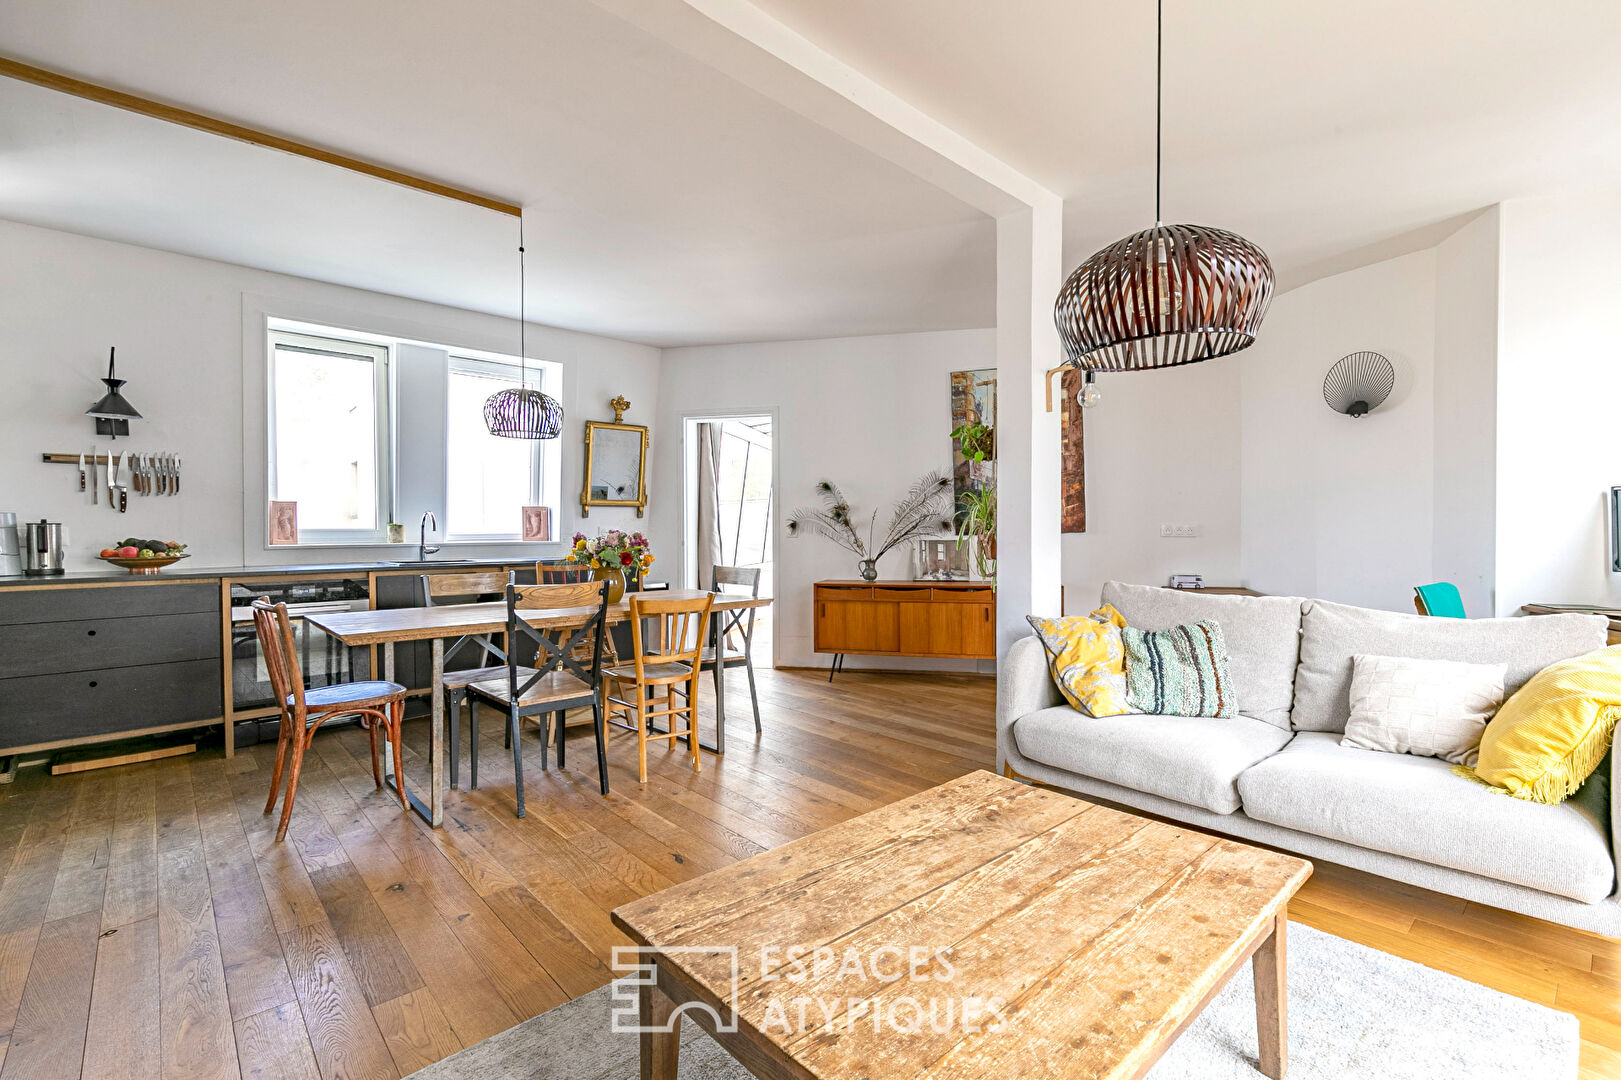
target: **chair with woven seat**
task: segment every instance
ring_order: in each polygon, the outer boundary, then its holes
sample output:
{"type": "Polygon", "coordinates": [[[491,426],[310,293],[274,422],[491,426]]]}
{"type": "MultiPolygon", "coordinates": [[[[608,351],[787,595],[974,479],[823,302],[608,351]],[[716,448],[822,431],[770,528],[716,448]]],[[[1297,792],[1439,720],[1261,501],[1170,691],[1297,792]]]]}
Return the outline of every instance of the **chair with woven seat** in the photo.
{"type": "Polygon", "coordinates": [[[636,732],[638,743],[638,778],[644,784],[647,779],[647,741],[687,737],[694,771],[701,770],[696,721],[696,708],[701,652],[707,637],[714,597],[707,594],[697,599],[666,599],[631,593],[629,600],[629,617],[633,647],[633,662],[605,668],[602,692],[605,722],[636,732]],[[650,652],[644,639],[644,619],[652,622],[657,629],[656,652],[650,652]],[[668,729],[661,732],[650,729],[654,719],[664,717],[668,729]],[[615,688],[628,685],[630,697],[614,697],[615,688]],[[676,716],[686,717],[685,730],[677,728],[676,716]],[[663,708],[658,707],[657,691],[663,689],[663,708]],[[683,692],[685,704],[676,705],[675,695],[683,692]],[[622,713],[629,719],[623,722],[615,718],[622,713]]]}
{"type": "MultiPolygon", "coordinates": [[[[721,611],[715,615],[716,628],[713,636],[718,645],[705,645],[701,655],[701,667],[709,670],[715,666],[718,647],[722,669],[741,666],[746,669],[757,735],[762,729],[752,657],[752,640],[757,608],[749,607],[721,611]],[[729,640],[735,632],[741,640],[741,651],[729,647],[729,640]]],[[[728,585],[741,595],[744,589],[751,598],[758,598],[761,569],[716,565],[713,569],[713,593],[725,595],[728,585]]]]}
{"type": "Polygon", "coordinates": [[[547,769],[547,740],[555,730],[558,767],[565,767],[564,712],[573,707],[590,707],[593,712],[601,793],[609,791],[600,691],[603,681],[603,641],[607,624],[607,583],[593,581],[571,584],[506,587],[508,664],[502,676],[469,684],[470,724],[476,752],[478,702],[484,701],[502,708],[507,714],[507,737],[512,749],[517,817],[525,817],[521,727],[523,716],[541,717],[541,768],[547,769]],[[519,612],[540,609],[586,609],[591,613],[576,621],[573,617],[555,634],[532,625],[519,612]],[[538,650],[534,669],[521,667],[516,662],[518,643],[527,638],[538,650]],[[589,645],[588,657],[581,659],[581,645],[589,645]]]}
{"type": "MultiPolygon", "coordinates": [[[[503,675],[507,672],[505,642],[498,646],[491,634],[468,634],[459,638],[443,651],[447,667],[443,676],[445,710],[449,723],[449,786],[455,789],[459,782],[461,705],[466,696],[466,687],[472,683],[503,675]],[[482,666],[450,671],[448,665],[451,658],[469,645],[479,650],[482,666]]],[[[420,575],[425,607],[496,600],[503,597],[506,586],[514,582],[513,571],[420,575]]],[[[474,728],[470,766],[472,787],[477,787],[477,734],[474,728]]]]}
{"type": "Polygon", "coordinates": [[[285,603],[271,603],[267,597],[254,599],[251,608],[263,659],[281,711],[272,783],[263,814],[273,811],[285,769],[288,777],[282,812],[275,837],[278,843],[286,837],[301,772],[303,757],[321,723],[340,717],[357,717],[369,736],[374,780],[379,791],[384,785],[376,733],[384,729],[391,744],[397,796],[403,809],[408,806],[405,790],[401,735],[406,687],[395,683],[377,680],[332,685],[306,690],[294,641],[292,621],[285,603]]]}

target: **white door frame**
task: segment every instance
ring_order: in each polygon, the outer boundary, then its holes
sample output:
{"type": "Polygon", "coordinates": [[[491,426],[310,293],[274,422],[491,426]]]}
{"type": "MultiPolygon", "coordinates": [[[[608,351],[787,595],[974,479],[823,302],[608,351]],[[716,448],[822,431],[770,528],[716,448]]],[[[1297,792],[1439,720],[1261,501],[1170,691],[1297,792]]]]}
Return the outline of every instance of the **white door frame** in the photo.
{"type": "MultiPolygon", "coordinates": [[[[682,476],[681,578],[684,586],[695,587],[696,553],[691,546],[696,533],[697,446],[694,439],[696,423],[725,420],[737,420],[768,416],[772,424],[772,526],[769,539],[774,576],[774,588],[780,587],[781,567],[779,546],[782,520],[780,475],[782,440],[780,411],[777,406],[687,412],[681,415],[682,476]]],[[[776,667],[781,623],[777,618],[772,625],[772,666],[776,667]]],[[[777,597],[773,597],[773,614],[777,597]]]]}

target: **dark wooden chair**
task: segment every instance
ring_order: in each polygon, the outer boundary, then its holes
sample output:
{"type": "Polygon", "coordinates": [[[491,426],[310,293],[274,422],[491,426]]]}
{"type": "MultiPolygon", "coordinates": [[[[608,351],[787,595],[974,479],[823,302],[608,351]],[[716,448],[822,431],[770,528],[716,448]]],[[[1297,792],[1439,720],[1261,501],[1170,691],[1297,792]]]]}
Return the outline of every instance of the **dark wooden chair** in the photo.
{"type": "Polygon", "coordinates": [[[473,753],[477,752],[478,704],[481,700],[501,707],[507,712],[507,737],[512,749],[517,817],[525,815],[520,727],[523,716],[541,717],[542,769],[547,769],[547,742],[555,729],[558,767],[565,767],[564,711],[573,707],[590,707],[593,712],[601,793],[609,793],[600,690],[603,682],[603,645],[607,623],[606,582],[593,581],[568,584],[506,587],[508,664],[503,676],[468,685],[473,753]],[[583,622],[554,634],[528,624],[519,611],[554,608],[593,608],[583,622]],[[535,669],[520,668],[515,661],[517,643],[526,638],[538,649],[535,669]],[[589,644],[589,658],[580,659],[580,646],[589,644]]]}
{"type": "MultiPolygon", "coordinates": [[[[491,634],[468,634],[459,638],[444,651],[446,666],[443,679],[446,713],[449,723],[449,784],[454,789],[459,783],[461,705],[466,696],[466,687],[472,683],[499,676],[506,672],[505,639],[498,645],[491,634]],[[484,665],[452,671],[447,667],[454,656],[468,645],[476,648],[484,665]]],[[[424,604],[428,607],[489,601],[503,599],[506,586],[513,583],[514,573],[510,571],[449,573],[421,576],[424,604]]],[[[475,741],[470,763],[472,786],[477,787],[477,757],[475,741]]]]}
{"type": "Polygon", "coordinates": [[[281,817],[275,836],[277,843],[285,839],[301,773],[303,757],[321,723],[334,718],[356,716],[370,737],[373,778],[379,790],[384,786],[376,733],[384,729],[392,745],[396,792],[403,809],[408,806],[405,792],[401,733],[406,687],[389,681],[366,681],[331,685],[306,691],[294,641],[291,618],[284,603],[272,604],[266,596],[252,601],[252,613],[264,661],[281,710],[277,748],[270,791],[263,813],[268,815],[274,807],[290,752],[291,761],[281,817]]]}
{"type": "MultiPolygon", "coordinates": [[[[746,669],[756,730],[759,734],[762,729],[752,657],[752,639],[757,608],[751,607],[719,611],[715,616],[716,627],[713,636],[717,644],[705,646],[702,652],[700,667],[711,670],[718,661],[723,669],[741,666],[746,669]],[[729,647],[729,639],[734,632],[741,641],[741,651],[729,647]]],[[[712,590],[718,594],[725,594],[729,587],[739,592],[746,590],[749,597],[758,598],[761,569],[715,565],[713,569],[712,590]]]]}
{"type": "Polygon", "coordinates": [[[646,783],[646,742],[687,737],[694,771],[701,769],[696,721],[700,654],[705,642],[714,598],[707,594],[697,599],[655,599],[642,594],[630,594],[629,611],[633,648],[633,663],[605,668],[602,686],[602,705],[606,721],[637,733],[639,782],[646,783]],[[651,620],[657,630],[653,653],[643,634],[644,620],[651,620]],[[630,697],[615,697],[611,690],[629,684],[630,697]],[[664,732],[651,729],[654,718],[667,718],[664,732]],[[685,730],[677,727],[676,716],[686,716],[685,730]],[[663,690],[663,708],[658,708],[658,690],[663,690]],[[684,704],[676,705],[676,693],[683,693],[684,704]],[[622,722],[614,718],[621,712],[628,718],[622,722]]]}

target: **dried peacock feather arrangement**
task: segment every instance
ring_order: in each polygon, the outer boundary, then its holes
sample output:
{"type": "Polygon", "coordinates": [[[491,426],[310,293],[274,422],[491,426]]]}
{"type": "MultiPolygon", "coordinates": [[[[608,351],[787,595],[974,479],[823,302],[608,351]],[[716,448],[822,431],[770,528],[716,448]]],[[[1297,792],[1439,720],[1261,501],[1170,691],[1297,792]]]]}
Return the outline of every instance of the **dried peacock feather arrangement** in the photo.
{"type": "Polygon", "coordinates": [[[876,531],[877,510],[871,515],[864,539],[853,515],[849,501],[839,487],[830,481],[820,481],[816,486],[824,505],[821,509],[799,508],[788,519],[789,536],[797,536],[804,532],[824,536],[859,557],[863,579],[875,580],[877,561],[890,550],[920,536],[951,532],[953,526],[944,511],[952,492],[952,480],[937,470],[919,478],[902,498],[893,505],[888,527],[880,540],[876,531]]]}

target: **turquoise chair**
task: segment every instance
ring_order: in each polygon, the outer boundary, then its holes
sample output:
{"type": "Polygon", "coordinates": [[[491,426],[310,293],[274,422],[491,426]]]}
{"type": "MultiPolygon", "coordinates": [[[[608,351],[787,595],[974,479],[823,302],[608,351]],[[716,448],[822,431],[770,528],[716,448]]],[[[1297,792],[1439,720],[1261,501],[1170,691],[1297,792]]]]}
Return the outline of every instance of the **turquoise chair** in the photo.
{"type": "Polygon", "coordinates": [[[1456,618],[1467,618],[1459,591],[1455,585],[1446,582],[1415,586],[1415,606],[1419,614],[1439,617],[1456,618]]]}

